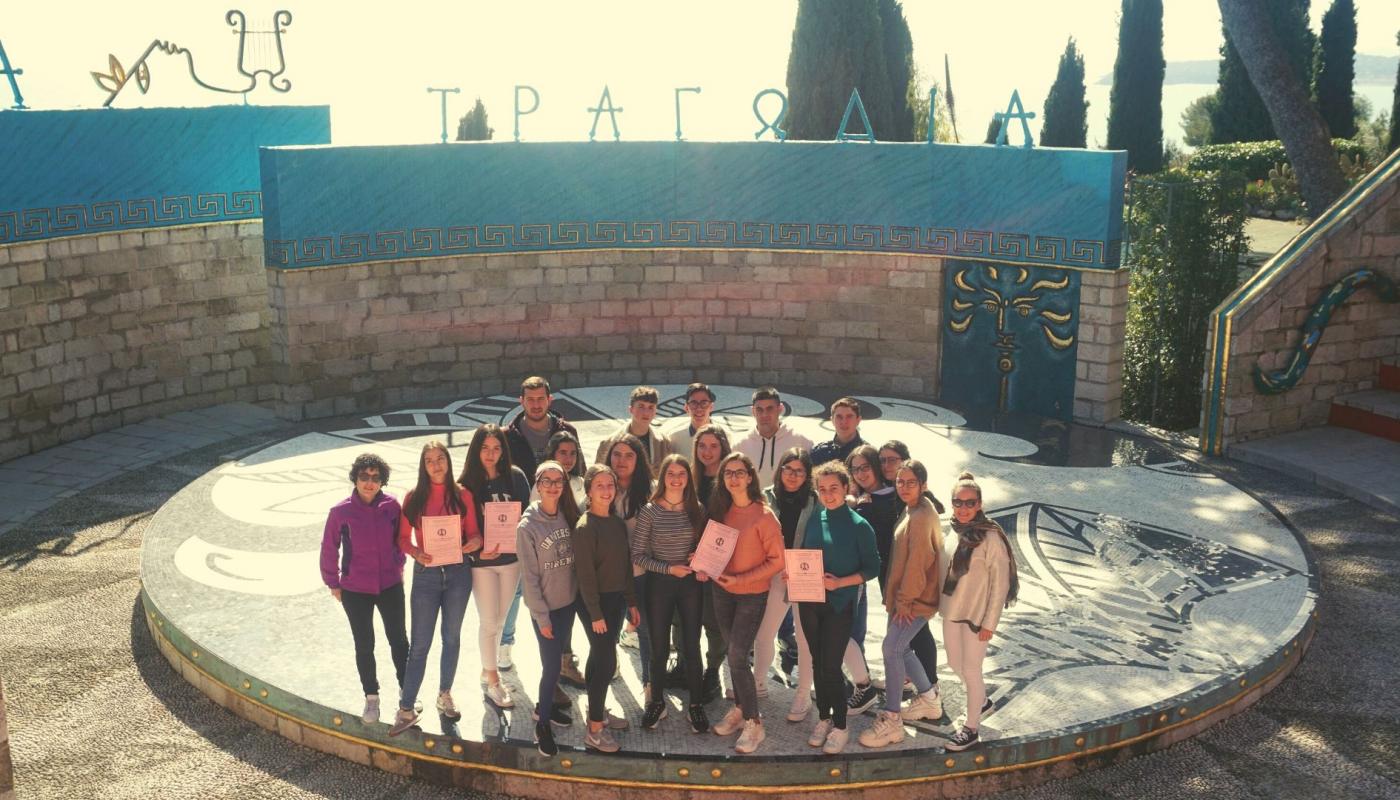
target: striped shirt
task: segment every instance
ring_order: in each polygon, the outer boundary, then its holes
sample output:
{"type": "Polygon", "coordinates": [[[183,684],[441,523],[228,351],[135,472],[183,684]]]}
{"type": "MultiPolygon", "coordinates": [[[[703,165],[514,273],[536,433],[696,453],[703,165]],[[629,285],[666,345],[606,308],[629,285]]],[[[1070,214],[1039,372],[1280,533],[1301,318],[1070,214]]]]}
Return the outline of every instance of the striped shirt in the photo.
{"type": "Polygon", "coordinates": [[[649,503],[638,512],[630,546],[633,563],[651,572],[666,573],[669,566],[686,563],[690,554],[694,552],[702,532],[694,528],[686,512],[667,510],[655,503],[649,503]]]}

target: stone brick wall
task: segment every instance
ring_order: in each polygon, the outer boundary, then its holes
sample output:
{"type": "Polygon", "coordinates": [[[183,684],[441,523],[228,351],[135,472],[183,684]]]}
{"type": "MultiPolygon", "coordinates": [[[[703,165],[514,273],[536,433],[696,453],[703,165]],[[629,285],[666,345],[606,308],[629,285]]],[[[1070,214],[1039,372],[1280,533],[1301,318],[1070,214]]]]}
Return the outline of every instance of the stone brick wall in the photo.
{"type": "Polygon", "coordinates": [[[257,388],[267,382],[269,312],[260,223],[227,223],[79,237],[0,247],[0,462],[149,417],[226,402],[270,400],[270,390],[257,388]]]}
{"type": "Polygon", "coordinates": [[[1113,271],[1085,271],[1081,273],[1081,301],[1077,351],[1074,417],[1076,421],[1101,424],[1119,419],[1121,413],[1124,346],[1130,270],[1125,268],[1113,271]]]}
{"type": "Polygon", "coordinates": [[[540,372],[560,386],[704,381],[742,385],[833,386],[934,397],[938,388],[941,308],[941,260],[908,256],[688,250],[606,251],[457,257],[269,273],[274,327],[271,338],[283,416],[315,416],[395,406],[421,399],[515,391],[522,376],[540,372]]]}
{"type": "Polygon", "coordinates": [[[1257,363],[1266,371],[1280,369],[1289,361],[1299,340],[1299,328],[1328,287],[1342,277],[1362,267],[1373,268],[1400,283],[1400,169],[1361,199],[1353,210],[1323,232],[1307,249],[1300,252],[1285,274],[1243,305],[1230,325],[1230,347],[1220,429],[1225,445],[1326,423],[1332,397],[1374,387],[1381,361],[1400,352],[1400,306],[1382,303],[1371,288],[1357,292],[1334,313],[1304,375],[1294,388],[1278,395],[1263,395],[1255,389],[1251,374],[1257,363]]]}

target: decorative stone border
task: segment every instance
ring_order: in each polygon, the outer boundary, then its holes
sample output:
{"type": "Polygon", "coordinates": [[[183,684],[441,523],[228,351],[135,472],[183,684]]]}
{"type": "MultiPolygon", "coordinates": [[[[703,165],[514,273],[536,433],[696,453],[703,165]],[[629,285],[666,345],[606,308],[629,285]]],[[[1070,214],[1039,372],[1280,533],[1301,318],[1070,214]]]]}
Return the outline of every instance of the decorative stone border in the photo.
{"type": "Polygon", "coordinates": [[[599,755],[571,749],[550,760],[539,756],[530,746],[506,742],[479,742],[412,732],[393,740],[363,727],[357,718],[295,696],[233,667],[176,628],[142,589],[147,626],[165,659],[189,682],[224,708],[296,743],[392,773],[480,791],[543,799],[642,798],[657,790],[697,792],[716,798],[836,792],[883,800],[979,795],[1044,782],[1168,747],[1248,708],[1292,672],[1310,643],[1317,623],[1317,612],[1288,644],[1243,674],[1211,684],[1190,699],[1145,709],[1131,717],[1102,720],[1047,739],[1011,742],[930,759],[928,751],[844,755],[835,759],[794,757],[696,759],[684,756],[599,755]]]}

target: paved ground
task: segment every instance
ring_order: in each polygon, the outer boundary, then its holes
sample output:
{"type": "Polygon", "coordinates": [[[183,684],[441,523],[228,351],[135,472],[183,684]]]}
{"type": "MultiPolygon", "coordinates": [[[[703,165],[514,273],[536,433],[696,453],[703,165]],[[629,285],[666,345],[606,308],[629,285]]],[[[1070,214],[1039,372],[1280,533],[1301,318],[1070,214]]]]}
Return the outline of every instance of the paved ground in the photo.
{"type": "MultiPolygon", "coordinates": [[[[143,532],[153,512],[178,490],[219,463],[221,455],[267,443],[276,424],[265,419],[258,433],[217,432],[225,441],[195,450],[175,448],[168,455],[100,483],[96,480],[0,537],[0,669],[5,676],[19,797],[29,798],[388,797],[458,797],[460,793],[417,784],[295,746],[219,709],[172,672],[139,622],[137,573],[143,532]]],[[[1252,710],[1172,749],[1069,780],[1015,793],[1014,797],[1291,798],[1400,796],[1400,693],[1393,691],[1394,664],[1400,661],[1400,519],[1255,467],[1226,464],[1225,470],[1289,517],[1313,547],[1322,576],[1321,627],[1309,655],[1296,673],[1252,710]]]]}

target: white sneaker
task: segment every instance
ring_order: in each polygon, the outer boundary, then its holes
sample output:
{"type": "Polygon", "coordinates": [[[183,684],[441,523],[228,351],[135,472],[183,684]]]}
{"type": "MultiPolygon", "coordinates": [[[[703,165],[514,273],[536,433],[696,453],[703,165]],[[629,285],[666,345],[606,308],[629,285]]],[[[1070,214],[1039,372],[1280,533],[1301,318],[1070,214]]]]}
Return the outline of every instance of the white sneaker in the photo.
{"type": "Polygon", "coordinates": [[[809,746],[816,747],[821,747],[824,745],[828,735],[833,729],[833,722],[829,719],[819,720],[808,740],[809,746]]]}
{"type": "Polygon", "coordinates": [[[724,736],[731,735],[740,729],[744,723],[742,712],[737,706],[732,706],[720,722],[712,726],[711,730],[715,735],[724,736]]]}
{"type": "Polygon", "coordinates": [[[505,685],[500,682],[487,684],[485,691],[487,698],[499,708],[510,708],[514,706],[514,701],[505,685]]]}
{"type": "Polygon", "coordinates": [[[906,721],[929,720],[940,720],[943,716],[943,709],[940,697],[935,692],[930,692],[917,695],[900,711],[900,717],[906,721]]]}
{"type": "Polygon", "coordinates": [[[619,646],[628,649],[639,649],[639,638],[635,631],[624,629],[619,636],[619,646]]]}
{"type": "Polygon", "coordinates": [[[806,697],[805,693],[799,693],[794,700],[787,715],[787,721],[796,723],[804,721],[807,717],[812,705],[810,699],[806,697]]]}
{"type": "Polygon", "coordinates": [[[847,743],[849,737],[849,733],[847,729],[837,729],[833,727],[827,736],[822,748],[823,753],[828,754],[838,754],[842,752],[847,743]]]}
{"type": "Polygon", "coordinates": [[[376,694],[365,695],[365,706],[361,717],[362,721],[365,725],[370,725],[379,721],[381,712],[379,696],[376,694]]]}
{"type": "Polygon", "coordinates": [[[439,694],[436,701],[436,707],[440,714],[450,720],[460,719],[461,716],[450,693],[445,691],[439,694]]]}
{"type": "Polygon", "coordinates": [[[512,645],[503,644],[498,647],[496,663],[498,670],[502,670],[507,671],[512,669],[514,665],[511,656],[512,645]]]}
{"type": "Polygon", "coordinates": [[[898,713],[883,710],[878,716],[872,726],[860,734],[859,743],[863,746],[869,748],[877,748],[892,744],[899,744],[905,739],[905,731],[898,713]]]}
{"type": "Polygon", "coordinates": [[[742,731],[734,747],[735,751],[741,754],[752,754],[766,737],[762,721],[756,720],[744,720],[742,731]]]}

